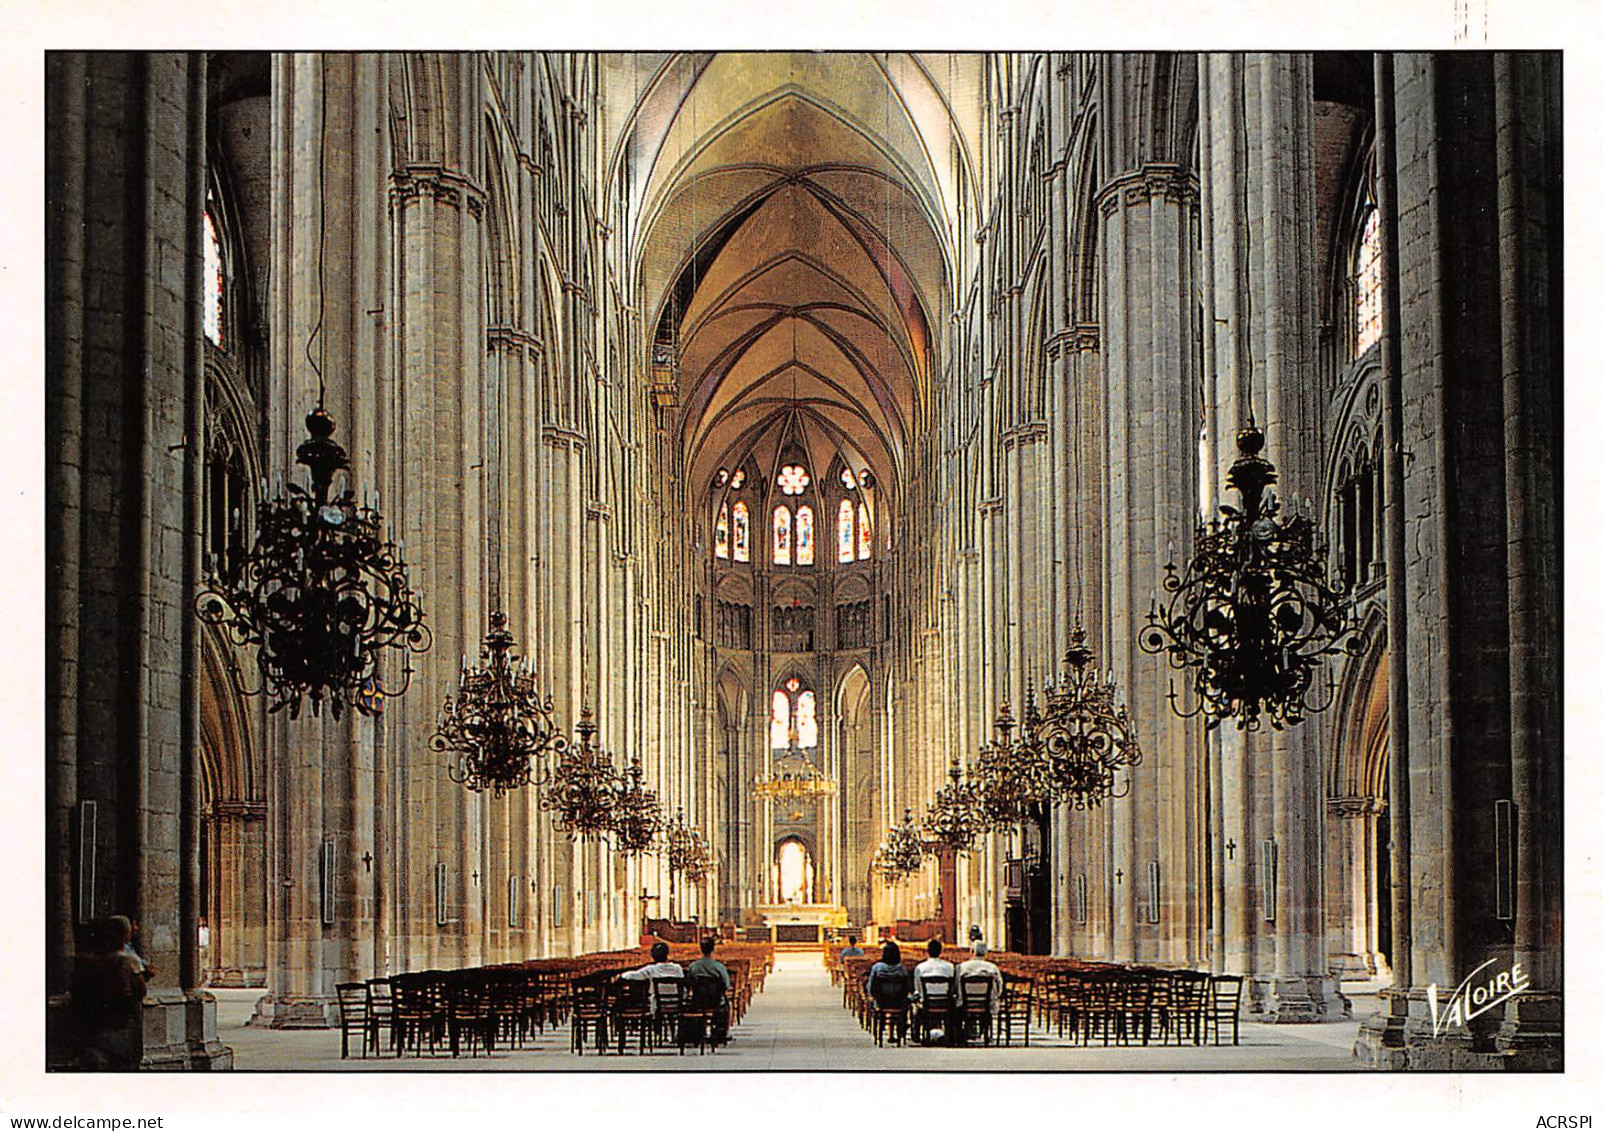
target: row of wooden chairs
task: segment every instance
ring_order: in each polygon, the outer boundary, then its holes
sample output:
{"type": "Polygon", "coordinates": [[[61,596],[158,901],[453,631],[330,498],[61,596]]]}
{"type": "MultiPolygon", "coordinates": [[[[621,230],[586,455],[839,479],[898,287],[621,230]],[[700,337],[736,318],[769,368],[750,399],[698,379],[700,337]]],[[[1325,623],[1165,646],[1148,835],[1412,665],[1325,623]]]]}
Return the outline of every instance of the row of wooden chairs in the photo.
{"type": "MultiPolygon", "coordinates": [[[[1022,1032],[1028,1044],[1031,1017],[1041,1028],[1056,1029],[1058,1037],[1082,1044],[1221,1043],[1227,1028],[1233,1044],[1239,1044],[1239,1011],[1243,980],[1240,976],[1101,963],[1061,956],[1028,956],[995,951],[989,956],[1002,969],[1007,989],[994,1027],[1011,1041],[1014,1032],[1022,1032]],[[1020,1019],[1015,1012],[1024,1001],[1030,1002],[1020,1019]]],[[[874,1003],[868,1000],[863,984],[877,955],[844,957],[836,946],[825,952],[832,980],[842,988],[843,1002],[881,1040],[888,1030],[895,1040],[902,1035],[897,1010],[892,1007],[876,1022],[874,1003]]],[[[949,949],[942,954],[957,964],[968,955],[961,949],[949,949]]]]}
{"type": "Polygon", "coordinates": [[[986,976],[964,978],[960,987],[944,976],[923,978],[924,999],[915,1011],[911,997],[912,975],[919,962],[903,966],[904,973],[881,974],[871,996],[865,983],[873,958],[845,958],[839,979],[845,1005],[881,1047],[888,1038],[894,1044],[905,1044],[910,1033],[914,1040],[922,1040],[938,1029],[949,1043],[1002,1041],[1010,1046],[1017,1035],[1028,1046],[1033,984],[1031,979],[1003,976],[1004,987],[999,1001],[992,1001],[993,982],[986,976]]]}
{"type": "MultiPolygon", "coordinates": [[[[519,1047],[553,1027],[570,1024],[573,1049],[581,1053],[586,1045],[604,1048],[608,1037],[627,1031],[638,1034],[642,1027],[631,1019],[618,1026],[614,1014],[632,1018],[632,1006],[615,1007],[611,990],[621,973],[650,961],[646,948],[448,971],[427,971],[337,985],[341,1019],[341,1055],[349,1058],[354,1045],[361,1055],[435,1055],[447,1050],[454,1056],[519,1047]],[[597,1005],[595,987],[601,987],[602,1003],[597,1005]]],[[[720,1033],[741,1019],[772,966],[772,946],[729,944],[732,953],[719,955],[731,974],[727,1024],[721,1014],[717,1019],[720,1033]]],[[[670,1007],[688,1019],[686,1044],[701,1032],[698,1047],[706,1049],[714,1025],[701,1023],[705,1002],[688,1000],[670,1007]]],[[[700,950],[676,946],[672,958],[687,964],[700,950]]],[[[654,1028],[663,1035],[674,1032],[665,1020],[654,1028]]]]}
{"type": "Polygon", "coordinates": [[[1228,1025],[1233,1044],[1239,1044],[1239,1012],[1242,978],[1236,975],[1213,975],[1200,971],[1105,967],[1048,972],[1042,976],[1037,1001],[1038,1015],[1045,1025],[1055,1025],[1058,1036],[1083,1045],[1099,1041],[1105,1045],[1185,1044],[1222,1043],[1223,1029],[1228,1025]]]}
{"type": "Polygon", "coordinates": [[[651,980],[610,977],[589,979],[575,986],[572,1050],[582,1055],[587,1044],[603,1055],[612,1047],[620,1054],[628,1051],[633,1036],[641,1054],[673,1044],[681,1055],[692,1042],[702,1054],[727,1039],[731,1020],[731,1003],[726,999],[720,979],[707,977],[651,980]]]}

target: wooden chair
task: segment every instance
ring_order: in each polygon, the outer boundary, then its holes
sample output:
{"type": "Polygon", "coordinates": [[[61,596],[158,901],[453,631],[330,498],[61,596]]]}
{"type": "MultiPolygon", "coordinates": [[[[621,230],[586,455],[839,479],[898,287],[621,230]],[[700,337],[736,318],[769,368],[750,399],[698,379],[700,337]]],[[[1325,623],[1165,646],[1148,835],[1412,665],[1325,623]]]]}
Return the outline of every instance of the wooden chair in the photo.
{"type": "Polygon", "coordinates": [[[464,1037],[470,1053],[476,1055],[477,1048],[482,1045],[487,1054],[494,1053],[497,1019],[492,1007],[492,993],[489,979],[481,971],[466,971],[446,980],[447,1026],[450,1049],[453,1056],[459,1056],[464,1037]]]}
{"type": "Polygon", "coordinates": [[[1004,975],[1004,989],[995,1016],[995,1022],[999,1034],[1006,1044],[1011,1047],[1016,1027],[1022,1032],[1024,1047],[1030,1047],[1030,1029],[1034,1005],[1033,1000],[1034,980],[1026,977],[1004,975]]]}
{"type": "Polygon", "coordinates": [[[715,976],[701,975],[688,979],[686,999],[681,1011],[681,1050],[686,1038],[694,1038],[699,1054],[704,1054],[709,1043],[716,1051],[719,1044],[727,1041],[728,1027],[728,1011],[722,980],[715,976]]]}
{"type": "Polygon", "coordinates": [[[1132,1045],[1138,1036],[1144,1046],[1149,1042],[1150,1034],[1151,1001],[1154,979],[1151,973],[1143,971],[1124,971],[1113,979],[1113,994],[1117,1044],[1132,1045]]]}
{"type": "Polygon", "coordinates": [[[1232,1030],[1232,1045],[1239,1045],[1239,1010],[1243,981],[1242,975],[1212,975],[1209,981],[1208,994],[1203,1013],[1206,1030],[1212,1032],[1214,1045],[1222,1043],[1221,1025],[1227,1020],[1232,1030]]]}
{"type": "Polygon", "coordinates": [[[972,1035],[983,1034],[984,1042],[987,1046],[992,1045],[993,1035],[992,1013],[998,1003],[993,1000],[994,983],[990,975],[983,974],[963,976],[960,980],[959,1030],[964,1040],[971,1039],[972,1035]]]}
{"type": "Polygon", "coordinates": [[[337,984],[336,989],[340,1013],[341,1041],[341,1059],[349,1058],[349,1037],[354,1031],[361,1040],[361,1051],[364,1059],[367,1053],[368,1030],[367,991],[363,982],[337,984]]]}
{"type": "Polygon", "coordinates": [[[683,1023],[683,1014],[688,995],[687,983],[681,978],[651,979],[652,994],[655,1004],[654,1044],[661,1045],[671,1040],[677,1044],[680,1056],[684,1054],[685,1034],[683,1023]]]}
{"type": "Polygon", "coordinates": [[[1192,1044],[1200,1044],[1203,1036],[1203,1017],[1207,1003],[1210,978],[1209,974],[1192,971],[1180,971],[1173,974],[1170,981],[1169,1008],[1163,1031],[1164,1041],[1172,1033],[1177,1044],[1185,1043],[1189,1039],[1192,1044]]]}
{"type": "Polygon", "coordinates": [[[904,1043],[908,1026],[909,1008],[910,976],[902,969],[882,971],[874,981],[871,996],[871,1023],[876,1045],[882,1047],[887,1030],[893,1032],[893,1043],[904,1043]]]}
{"type": "Polygon", "coordinates": [[[386,978],[374,978],[366,981],[367,1037],[376,1055],[382,1055],[381,1033],[393,1029],[394,1001],[390,981],[386,978]]]}
{"type": "Polygon", "coordinates": [[[435,975],[426,972],[395,975],[391,980],[394,1001],[392,1019],[392,1041],[399,1055],[404,1055],[409,1047],[421,1056],[423,1039],[427,1038],[431,1055],[445,1030],[445,1014],[442,1007],[441,984],[435,975]]]}
{"type": "Polygon", "coordinates": [[[646,979],[618,979],[613,982],[608,1022],[611,1032],[617,1035],[617,1049],[621,1055],[626,1049],[631,1028],[639,1033],[639,1051],[643,1055],[655,1026],[651,1010],[651,982],[646,979]]]}
{"type": "Polygon", "coordinates": [[[596,978],[580,978],[571,983],[570,1044],[574,1054],[583,1055],[587,1037],[591,1040],[598,1052],[603,1054],[607,1051],[611,997],[610,979],[596,978]]]}
{"type": "Polygon", "coordinates": [[[953,977],[941,975],[931,975],[920,979],[922,992],[916,1017],[916,1038],[922,1042],[928,1042],[930,1032],[939,1027],[943,1035],[943,1040],[950,1040],[956,1017],[956,997],[953,977]]]}

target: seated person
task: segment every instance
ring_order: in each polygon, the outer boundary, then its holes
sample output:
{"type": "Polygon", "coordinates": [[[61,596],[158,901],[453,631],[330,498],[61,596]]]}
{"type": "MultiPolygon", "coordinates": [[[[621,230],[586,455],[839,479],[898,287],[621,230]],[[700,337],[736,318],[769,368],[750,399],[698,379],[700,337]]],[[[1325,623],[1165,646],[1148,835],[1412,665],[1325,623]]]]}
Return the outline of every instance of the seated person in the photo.
{"type": "Polygon", "coordinates": [[[716,979],[721,982],[723,989],[718,1008],[713,1014],[712,1038],[715,1044],[722,1044],[727,1040],[728,1018],[728,998],[732,984],[728,969],[724,964],[712,957],[717,939],[709,934],[701,939],[700,946],[702,957],[692,962],[687,969],[687,976],[692,979],[703,977],[716,979]]]}
{"type": "Polygon", "coordinates": [[[901,964],[901,953],[898,945],[894,940],[885,944],[882,951],[882,958],[871,967],[865,983],[866,992],[870,998],[878,1002],[877,985],[883,980],[884,975],[892,973],[899,979],[905,981],[907,971],[901,964]]]}
{"type": "Polygon", "coordinates": [[[863,956],[865,952],[857,945],[858,939],[857,934],[848,934],[848,946],[842,950],[841,955],[842,958],[863,956]]]}
{"type": "Polygon", "coordinates": [[[148,972],[143,962],[128,951],[132,928],[128,918],[118,915],[91,923],[84,929],[80,952],[75,957],[71,974],[69,1013],[77,1045],[79,1067],[96,1070],[130,1070],[138,1067],[139,1051],[136,1030],[148,972]]]}
{"type": "Polygon", "coordinates": [[[685,971],[679,964],[668,961],[669,947],[666,942],[659,941],[653,944],[650,953],[652,962],[638,969],[625,972],[618,977],[624,980],[646,980],[653,984],[650,996],[650,1006],[653,1013],[657,1012],[657,1002],[656,983],[663,980],[683,981],[685,971]]]}
{"type": "Polygon", "coordinates": [[[959,965],[956,972],[956,984],[959,1003],[962,1003],[963,983],[965,979],[977,977],[987,977],[990,982],[989,1012],[993,1014],[997,1011],[1003,991],[1003,979],[999,968],[987,958],[988,946],[982,939],[973,943],[973,957],[959,965]]]}
{"type": "Polygon", "coordinates": [[[939,938],[930,940],[928,947],[929,958],[914,967],[912,997],[921,1015],[929,1006],[929,996],[926,991],[926,979],[934,977],[948,978],[947,989],[943,992],[949,1005],[955,1005],[955,967],[948,961],[939,957],[944,946],[939,938]]]}

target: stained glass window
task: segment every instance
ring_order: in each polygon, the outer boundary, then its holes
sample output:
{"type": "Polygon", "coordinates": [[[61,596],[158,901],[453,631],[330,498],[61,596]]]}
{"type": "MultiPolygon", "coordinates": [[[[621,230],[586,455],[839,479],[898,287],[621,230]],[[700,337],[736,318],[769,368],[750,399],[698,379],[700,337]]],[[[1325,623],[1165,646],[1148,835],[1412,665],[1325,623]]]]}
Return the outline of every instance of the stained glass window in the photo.
{"type": "Polygon", "coordinates": [[[717,473],[715,479],[715,486],[721,487],[729,481],[730,476],[727,469],[720,469],[717,473]]]}
{"type": "Polygon", "coordinates": [[[778,749],[789,748],[790,722],[790,698],[783,690],[775,690],[773,694],[770,731],[771,747],[778,749]]]}
{"type": "Polygon", "coordinates": [[[838,561],[844,563],[854,561],[854,518],[853,505],[848,499],[840,504],[838,520],[838,561]]]}
{"type": "Polygon", "coordinates": [[[804,749],[816,748],[818,744],[818,727],[816,717],[816,695],[812,690],[802,691],[797,700],[796,715],[797,747],[804,749]]]}
{"type": "Polygon", "coordinates": [[[715,553],[718,558],[725,559],[729,558],[729,508],[727,502],[721,506],[716,523],[715,532],[715,553]]]}
{"type": "Polygon", "coordinates": [[[738,562],[746,562],[750,561],[749,510],[745,501],[736,501],[733,509],[734,541],[733,550],[734,560],[738,562]]]}
{"type": "Polygon", "coordinates": [[[872,540],[869,514],[866,504],[859,504],[857,511],[858,537],[858,545],[857,556],[859,560],[870,558],[872,540]]]}
{"type": "Polygon", "coordinates": [[[1355,304],[1355,325],[1354,358],[1359,357],[1380,338],[1382,324],[1381,277],[1381,235],[1378,209],[1370,208],[1364,224],[1354,266],[1355,304]]]}
{"type": "Polygon", "coordinates": [[[733,474],[731,485],[734,489],[738,489],[743,486],[746,476],[744,469],[737,469],[733,474]]]}
{"type": "Polygon", "coordinates": [[[801,494],[811,480],[805,469],[799,465],[791,464],[782,468],[777,481],[784,494],[793,496],[801,494]]]}
{"type": "Polygon", "coordinates": [[[841,480],[846,490],[853,490],[857,485],[856,479],[850,468],[843,468],[841,475],[841,480]]]}
{"type": "Polygon", "coordinates": [[[791,513],[788,507],[778,506],[773,513],[773,564],[778,565],[789,565],[791,561],[791,513]]]}
{"type": "Polygon", "coordinates": [[[803,505],[798,509],[796,519],[796,561],[798,565],[814,565],[814,520],[813,511],[810,506],[803,505]]]}
{"type": "Polygon", "coordinates": [[[204,215],[203,265],[204,275],[203,327],[206,337],[220,348],[223,344],[222,327],[222,308],[224,289],[224,274],[220,242],[212,215],[208,210],[204,215]]]}

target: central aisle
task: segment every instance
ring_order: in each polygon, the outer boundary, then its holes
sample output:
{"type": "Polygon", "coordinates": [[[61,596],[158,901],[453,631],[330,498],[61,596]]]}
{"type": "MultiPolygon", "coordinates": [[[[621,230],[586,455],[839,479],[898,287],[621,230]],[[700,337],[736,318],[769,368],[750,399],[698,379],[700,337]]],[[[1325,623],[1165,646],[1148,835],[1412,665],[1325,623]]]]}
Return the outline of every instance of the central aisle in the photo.
{"type": "MultiPolygon", "coordinates": [[[[475,1057],[340,1058],[338,1031],[253,1030],[245,1025],[259,991],[219,991],[219,1027],[223,1042],[234,1049],[237,1070],[336,1070],[428,1072],[475,1071],[849,1071],[880,1070],[955,1071],[1019,1071],[1354,1070],[1357,1066],[1351,1055],[1357,1021],[1303,1026],[1270,1026],[1243,1022],[1239,1047],[1069,1047],[1038,1030],[1032,1033],[1031,1047],[878,1047],[843,1006],[840,989],[831,985],[819,953],[780,954],[765,986],[724,1048],[703,1054],[669,1048],[646,1055],[572,1055],[565,1025],[523,1048],[475,1057]]],[[[1357,1005],[1355,1012],[1361,1017],[1370,1007],[1357,1005]]]]}

